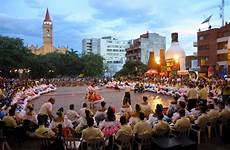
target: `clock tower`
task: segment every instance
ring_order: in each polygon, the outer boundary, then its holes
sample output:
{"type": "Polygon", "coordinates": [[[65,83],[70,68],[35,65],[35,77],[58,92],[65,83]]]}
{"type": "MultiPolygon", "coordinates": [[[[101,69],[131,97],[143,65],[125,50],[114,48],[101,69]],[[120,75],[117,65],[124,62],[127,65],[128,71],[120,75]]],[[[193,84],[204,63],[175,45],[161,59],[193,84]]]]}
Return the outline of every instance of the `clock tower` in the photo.
{"type": "Polygon", "coordinates": [[[58,52],[56,53],[61,53],[65,54],[67,52],[68,48],[64,47],[61,47],[55,48],[53,44],[53,26],[49,13],[48,8],[47,8],[45,16],[45,20],[44,18],[42,26],[43,33],[43,37],[42,35],[43,41],[43,45],[39,49],[37,45],[36,47],[32,45],[28,48],[31,49],[32,53],[36,54],[37,55],[45,55],[49,53],[58,52]]]}
{"type": "Polygon", "coordinates": [[[54,52],[53,43],[53,27],[51,19],[49,15],[49,12],[47,7],[45,18],[43,22],[43,52],[41,53],[45,53],[43,54],[54,52]]]}

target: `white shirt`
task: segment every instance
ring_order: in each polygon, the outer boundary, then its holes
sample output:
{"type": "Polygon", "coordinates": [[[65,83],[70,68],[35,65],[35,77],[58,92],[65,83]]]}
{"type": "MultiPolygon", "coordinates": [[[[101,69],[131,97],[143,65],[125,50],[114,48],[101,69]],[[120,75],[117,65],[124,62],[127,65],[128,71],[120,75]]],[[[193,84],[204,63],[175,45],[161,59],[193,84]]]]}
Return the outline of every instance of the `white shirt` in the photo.
{"type": "Polygon", "coordinates": [[[126,85],[125,88],[125,92],[130,92],[131,91],[131,87],[126,85]]]}
{"type": "Polygon", "coordinates": [[[47,103],[44,103],[41,107],[39,111],[39,114],[48,114],[46,115],[50,114],[47,112],[52,112],[52,104],[49,102],[45,102],[47,103]]]}
{"type": "Polygon", "coordinates": [[[76,121],[77,120],[79,116],[77,112],[73,110],[67,110],[66,113],[67,118],[72,121],[76,121]]]}
{"type": "Polygon", "coordinates": [[[86,117],[85,110],[87,109],[84,107],[85,108],[81,108],[79,111],[80,118],[81,117],[86,117]]]}

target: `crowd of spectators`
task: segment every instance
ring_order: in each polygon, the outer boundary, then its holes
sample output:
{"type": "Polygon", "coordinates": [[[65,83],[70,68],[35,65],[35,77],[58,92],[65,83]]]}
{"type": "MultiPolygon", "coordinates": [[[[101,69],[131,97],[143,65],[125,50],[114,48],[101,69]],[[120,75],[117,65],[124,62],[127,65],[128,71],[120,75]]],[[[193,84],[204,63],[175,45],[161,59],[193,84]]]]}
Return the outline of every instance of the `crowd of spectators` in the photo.
{"type": "MultiPolygon", "coordinates": [[[[55,99],[51,98],[41,106],[39,112],[34,112],[34,107],[32,103],[27,103],[24,114],[17,115],[17,103],[10,106],[10,103],[5,102],[3,103],[9,107],[8,111],[2,116],[2,120],[7,127],[17,129],[23,128],[26,136],[44,138],[54,138],[61,134],[65,138],[69,138],[78,137],[85,141],[92,139],[107,139],[109,146],[113,140],[119,141],[119,137],[122,135],[134,136],[138,141],[138,137],[144,134],[150,134],[156,137],[167,135],[173,132],[178,134],[182,131],[192,128],[199,128],[201,129],[209,123],[215,122],[218,120],[222,122],[230,121],[230,106],[229,83],[223,80],[212,80],[208,81],[200,80],[195,82],[193,81],[184,82],[178,86],[188,85],[187,87],[186,94],[176,96],[174,101],[172,101],[166,110],[161,104],[157,104],[155,110],[152,110],[148,101],[148,97],[144,95],[142,102],[135,105],[135,110],[131,107],[130,102],[131,100],[126,97],[124,99],[120,110],[116,110],[111,106],[107,106],[105,102],[101,102],[101,107],[96,112],[92,112],[85,102],[83,103],[82,108],[78,111],[74,109],[74,104],[70,104],[69,109],[65,110],[61,106],[55,114],[53,112],[53,105],[55,105],[55,99]],[[221,96],[221,99],[215,99],[216,95],[221,96]]],[[[13,95],[16,91],[26,89],[36,84],[34,81],[9,81],[4,83],[1,88],[10,93],[9,95],[13,95]],[[9,91],[6,89],[15,89],[9,91]]],[[[165,85],[164,81],[161,85],[165,85]]]]}

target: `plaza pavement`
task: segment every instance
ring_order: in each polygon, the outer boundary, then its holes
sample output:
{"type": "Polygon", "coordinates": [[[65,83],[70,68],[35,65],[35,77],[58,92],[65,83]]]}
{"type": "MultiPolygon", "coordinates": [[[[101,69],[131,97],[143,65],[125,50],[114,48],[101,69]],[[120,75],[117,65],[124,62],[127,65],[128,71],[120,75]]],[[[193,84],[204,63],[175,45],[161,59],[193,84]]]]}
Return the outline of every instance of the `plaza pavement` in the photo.
{"type": "MultiPolygon", "coordinates": [[[[43,95],[36,99],[32,101],[35,107],[35,111],[37,114],[39,110],[41,105],[45,102],[51,97],[55,97],[56,101],[53,107],[53,113],[54,111],[55,113],[58,108],[63,107],[65,111],[67,108],[68,110],[69,104],[74,104],[75,106],[75,110],[79,110],[82,106],[82,103],[86,101],[85,100],[84,98],[86,93],[86,86],[79,86],[77,87],[58,87],[56,91],[43,95]]],[[[142,101],[143,94],[149,97],[149,102],[151,105],[153,110],[155,109],[155,105],[159,103],[163,104],[163,106],[168,106],[168,105],[173,98],[168,96],[164,96],[146,92],[142,94],[131,92],[131,102],[133,110],[135,108],[135,104],[143,102],[142,101]]],[[[103,87],[98,87],[101,89],[97,91],[104,97],[107,106],[111,106],[115,107],[117,113],[120,109],[122,105],[122,101],[124,96],[124,90],[118,90],[110,89],[103,87]]],[[[96,108],[100,106],[101,105],[97,103],[96,108]]]]}

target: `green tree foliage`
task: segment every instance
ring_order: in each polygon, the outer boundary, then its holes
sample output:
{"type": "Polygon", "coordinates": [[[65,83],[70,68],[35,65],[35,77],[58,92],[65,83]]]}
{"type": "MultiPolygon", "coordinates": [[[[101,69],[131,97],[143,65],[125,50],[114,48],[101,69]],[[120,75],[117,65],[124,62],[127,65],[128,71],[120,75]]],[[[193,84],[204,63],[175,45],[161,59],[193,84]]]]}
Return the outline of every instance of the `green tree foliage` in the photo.
{"type": "Polygon", "coordinates": [[[123,66],[123,67],[120,71],[115,74],[115,77],[126,76],[134,77],[144,75],[144,74],[147,70],[147,65],[143,64],[142,62],[136,61],[127,61],[123,66]]]}
{"type": "Polygon", "coordinates": [[[18,68],[27,68],[30,61],[30,57],[32,57],[32,55],[26,47],[24,47],[23,42],[23,40],[18,38],[14,38],[4,37],[0,36],[0,70],[3,75],[4,73],[4,76],[10,76],[10,70],[18,68]]]}
{"type": "Polygon", "coordinates": [[[99,76],[103,74],[104,70],[103,61],[103,57],[99,56],[101,55],[98,55],[91,53],[89,54],[83,55],[81,58],[82,65],[84,66],[83,69],[83,74],[86,76],[99,76]]]}
{"type": "Polygon", "coordinates": [[[77,52],[72,49],[65,54],[57,53],[50,53],[46,55],[36,55],[32,54],[30,50],[25,47],[22,39],[16,38],[12,38],[0,36],[0,76],[7,77],[13,77],[17,75],[11,71],[19,68],[31,70],[29,74],[31,78],[51,77],[64,76],[78,76],[79,74],[83,74],[86,76],[97,76],[102,75],[104,69],[103,66],[103,58],[100,56],[92,54],[84,55],[81,57],[78,56],[77,52]]]}

